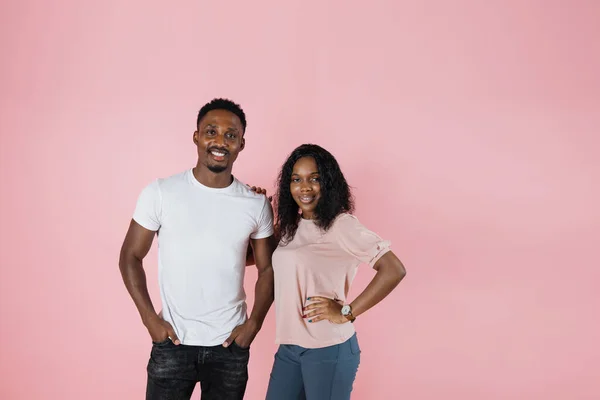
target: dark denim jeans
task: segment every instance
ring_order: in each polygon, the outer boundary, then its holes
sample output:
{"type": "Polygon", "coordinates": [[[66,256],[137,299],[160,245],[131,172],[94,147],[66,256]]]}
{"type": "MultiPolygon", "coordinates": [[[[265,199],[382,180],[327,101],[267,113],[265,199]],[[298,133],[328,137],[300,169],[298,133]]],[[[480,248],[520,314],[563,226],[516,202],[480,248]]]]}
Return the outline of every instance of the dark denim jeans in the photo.
{"type": "Polygon", "coordinates": [[[199,346],[175,345],[169,340],[158,343],[153,343],[150,359],[147,368],[148,375],[146,396],[147,400],[189,400],[198,381],[201,383],[201,400],[242,400],[245,392],[248,378],[249,349],[243,349],[234,343],[227,348],[220,345],[209,347],[199,346]]]}

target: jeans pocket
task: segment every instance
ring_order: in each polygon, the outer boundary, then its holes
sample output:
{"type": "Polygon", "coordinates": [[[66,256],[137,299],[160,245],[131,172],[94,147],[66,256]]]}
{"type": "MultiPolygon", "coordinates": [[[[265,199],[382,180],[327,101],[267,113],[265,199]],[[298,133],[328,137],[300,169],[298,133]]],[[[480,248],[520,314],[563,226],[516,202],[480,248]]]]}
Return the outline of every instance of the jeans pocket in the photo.
{"type": "Polygon", "coordinates": [[[251,347],[242,347],[237,344],[234,339],[233,343],[232,341],[232,346],[239,350],[249,352],[250,348],[251,347]]]}
{"type": "Polygon", "coordinates": [[[167,345],[171,343],[171,339],[169,338],[166,339],[162,341],[158,342],[156,342],[152,341],[153,346],[163,346],[167,345]]]}
{"type": "Polygon", "coordinates": [[[349,339],[350,341],[350,347],[352,354],[356,355],[361,353],[360,349],[356,335],[356,334],[349,339]]]}

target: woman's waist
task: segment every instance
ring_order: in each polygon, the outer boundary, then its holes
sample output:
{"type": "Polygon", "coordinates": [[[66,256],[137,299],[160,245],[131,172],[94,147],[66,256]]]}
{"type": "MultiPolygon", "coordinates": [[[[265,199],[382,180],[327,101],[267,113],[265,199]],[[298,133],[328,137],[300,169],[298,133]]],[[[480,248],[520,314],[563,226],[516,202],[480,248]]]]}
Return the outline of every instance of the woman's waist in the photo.
{"type": "Polygon", "coordinates": [[[288,316],[283,316],[279,314],[276,321],[276,340],[277,344],[291,344],[309,348],[319,348],[342,343],[354,335],[355,331],[354,325],[349,322],[342,324],[335,324],[325,320],[314,322],[308,322],[307,318],[288,316]]]}

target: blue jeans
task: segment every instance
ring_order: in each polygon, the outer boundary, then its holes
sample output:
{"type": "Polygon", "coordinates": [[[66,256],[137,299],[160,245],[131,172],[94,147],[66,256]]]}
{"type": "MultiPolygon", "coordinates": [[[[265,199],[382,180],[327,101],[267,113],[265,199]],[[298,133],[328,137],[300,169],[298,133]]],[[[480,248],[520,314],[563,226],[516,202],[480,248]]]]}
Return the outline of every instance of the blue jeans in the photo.
{"type": "Polygon", "coordinates": [[[360,348],[355,334],[342,344],[315,349],[309,349],[294,345],[281,345],[276,353],[266,398],[268,400],[349,400],[360,361],[360,348]]]}
{"type": "Polygon", "coordinates": [[[163,342],[153,344],[151,355],[147,368],[148,378],[146,396],[146,400],[189,400],[196,385],[200,381],[202,400],[242,400],[245,392],[248,378],[249,349],[240,348],[235,342],[225,349],[222,345],[208,347],[202,346],[175,345],[168,339],[163,342]]]}

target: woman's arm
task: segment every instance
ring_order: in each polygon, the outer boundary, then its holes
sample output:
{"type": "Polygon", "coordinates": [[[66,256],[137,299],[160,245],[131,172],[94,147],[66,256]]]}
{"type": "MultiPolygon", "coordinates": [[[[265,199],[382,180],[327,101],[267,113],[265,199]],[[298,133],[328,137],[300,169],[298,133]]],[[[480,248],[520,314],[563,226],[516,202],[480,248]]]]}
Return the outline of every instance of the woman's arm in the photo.
{"type": "MultiPolygon", "coordinates": [[[[393,252],[389,251],[380,258],[375,264],[373,268],[377,271],[376,275],[362,293],[350,304],[352,315],[355,317],[363,313],[377,304],[387,296],[400,282],[406,274],[405,268],[401,262],[393,252]]],[[[309,323],[325,320],[338,324],[346,323],[351,319],[341,314],[342,306],[338,300],[317,296],[306,299],[312,303],[304,308],[304,318],[307,318],[309,323]]]]}
{"type": "Polygon", "coordinates": [[[389,251],[378,260],[373,267],[377,272],[376,274],[364,291],[350,304],[353,316],[356,317],[373,307],[385,298],[401,281],[406,276],[406,271],[403,264],[393,252],[389,251]]]}

